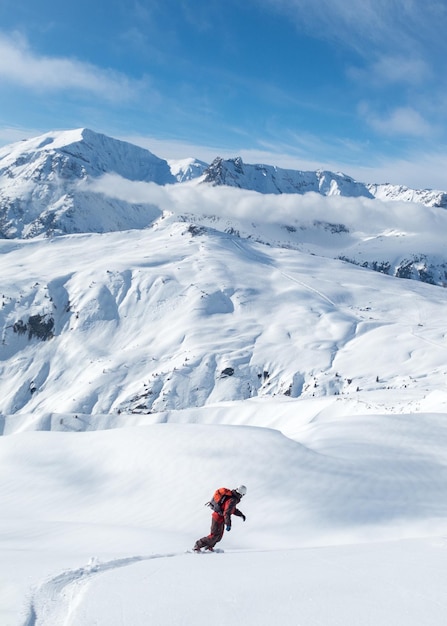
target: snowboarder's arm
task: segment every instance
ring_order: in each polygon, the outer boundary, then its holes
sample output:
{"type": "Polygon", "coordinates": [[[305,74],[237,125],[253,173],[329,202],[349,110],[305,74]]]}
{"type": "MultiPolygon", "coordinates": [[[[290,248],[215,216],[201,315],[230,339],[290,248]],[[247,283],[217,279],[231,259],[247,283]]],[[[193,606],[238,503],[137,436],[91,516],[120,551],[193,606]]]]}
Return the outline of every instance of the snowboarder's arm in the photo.
{"type": "Polygon", "coordinates": [[[224,517],[225,524],[227,527],[231,527],[231,515],[235,515],[239,517],[245,518],[244,514],[238,509],[236,507],[237,501],[232,499],[227,501],[228,506],[226,502],[224,517]]]}

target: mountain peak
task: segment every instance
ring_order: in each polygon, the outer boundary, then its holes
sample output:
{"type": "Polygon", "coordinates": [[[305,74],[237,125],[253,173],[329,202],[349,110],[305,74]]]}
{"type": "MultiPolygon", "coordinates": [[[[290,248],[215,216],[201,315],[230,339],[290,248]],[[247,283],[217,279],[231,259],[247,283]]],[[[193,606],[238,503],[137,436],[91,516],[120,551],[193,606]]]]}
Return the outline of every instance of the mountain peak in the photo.
{"type": "Polygon", "coordinates": [[[55,131],[5,147],[0,152],[0,175],[6,173],[9,179],[22,174],[26,165],[28,178],[42,174],[42,167],[51,169],[52,173],[73,178],[95,177],[112,172],[130,180],[151,181],[161,184],[173,183],[175,180],[166,161],[156,156],[146,149],[118,139],[114,139],[86,128],[63,131],[55,131]]]}
{"type": "Polygon", "coordinates": [[[186,158],[182,159],[167,159],[172,173],[178,182],[184,182],[200,178],[205,170],[208,168],[208,164],[198,159],[192,158],[186,158]]]}
{"type": "Polygon", "coordinates": [[[226,185],[238,187],[243,187],[243,185],[239,183],[239,177],[244,175],[244,165],[241,157],[232,158],[225,160],[221,157],[216,157],[209,167],[205,170],[203,182],[215,185],[226,185]]]}
{"type": "Polygon", "coordinates": [[[153,210],[141,211],[141,207],[127,203],[112,203],[106,198],[78,186],[79,181],[97,178],[107,173],[112,173],[131,181],[155,182],[160,185],[176,182],[167,162],[141,147],[97,133],[87,128],[65,131],[55,131],[5,147],[0,152],[0,236],[7,238],[14,237],[30,237],[42,234],[98,231],[119,229],[120,223],[130,227],[145,227],[153,218],[153,210]]]}

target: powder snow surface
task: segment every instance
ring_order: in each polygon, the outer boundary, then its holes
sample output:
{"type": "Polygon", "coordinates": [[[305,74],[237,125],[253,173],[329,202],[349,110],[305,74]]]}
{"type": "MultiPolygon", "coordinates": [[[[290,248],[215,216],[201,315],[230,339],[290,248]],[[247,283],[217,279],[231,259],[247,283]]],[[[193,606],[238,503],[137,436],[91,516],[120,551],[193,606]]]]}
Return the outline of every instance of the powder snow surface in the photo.
{"type": "MultiPolygon", "coordinates": [[[[442,624],[445,617],[446,554],[447,472],[444,465],[447,434],[444,414],[423,414],[317,419],[302,429],[301,437],[291,440],[274,430],[257,426],[162,424],[84,433],[62,432],[26,432],[1,438],[0,449],[2,517],[1,522],[1,624],[31,626],[74,625],[208,624],[211,611],[218,605],[214,623],[269,624],[442,624]],[[242,477],[250,489],[240,506],[248,518],[245,524],[237,517],[221,544],[225,553],[198,555],[186,552],[198,537],[207,533],[210,514],[203,505],[217,484],[236,485],[242,477]]],[[[246,416],[242,405],[228,408],[235,421],[246,416]]],[[[270,419],[275,405],[258,411],[258,422],[270,419]]]]}

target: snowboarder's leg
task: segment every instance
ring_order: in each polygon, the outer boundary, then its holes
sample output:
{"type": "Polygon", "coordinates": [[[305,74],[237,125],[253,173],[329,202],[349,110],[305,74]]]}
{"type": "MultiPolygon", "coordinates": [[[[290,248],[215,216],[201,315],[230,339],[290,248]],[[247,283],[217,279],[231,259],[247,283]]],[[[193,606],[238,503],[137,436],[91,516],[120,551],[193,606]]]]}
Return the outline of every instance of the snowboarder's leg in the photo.
{"type": "Polygon", "coordinates": [[[212,550],[217,543],[222,539],[224,530],[224,518],[221,516],[216,520],[213,515],[212,520],[210,533],[209,535],[198,540],[194,546],[194,550],[198,551],[202,548],[212,550]]]}

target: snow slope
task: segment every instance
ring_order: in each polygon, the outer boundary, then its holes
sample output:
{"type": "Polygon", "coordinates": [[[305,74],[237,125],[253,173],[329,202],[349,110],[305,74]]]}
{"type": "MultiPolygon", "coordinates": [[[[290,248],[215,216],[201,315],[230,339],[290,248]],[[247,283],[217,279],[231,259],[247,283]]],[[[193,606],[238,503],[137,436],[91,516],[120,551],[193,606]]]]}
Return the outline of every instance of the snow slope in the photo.
{"type": "MultiPolygon", "coordinates": [[[[117,174],[83,176],[76,183],[89,198],[83,233],[54,237],[1,239],[2,283],[0,309],[0,622],[1,626],[121,626],[226,624],[308,626],[443,626],[445,622],[447,483],[446,290],[442,288],[447,213],[443,209],[416,204],[316,194],[270,194],[194,183],[162,185],[117,174]],[[242,484],[249,486],[241,507],[248,521],[237,518],[221,543],[223,553],[197,555],[189,553],[196,539],[209,532],[210,511],[204,505],[217,486],[242,484]],[[433,283],[401,279],[369,268],[391,257],[393,272],[416,251],[426,260],[413,261],[414,278],[431,257],[433,283]],[[127,230],[121,229],[114,210],[98,213],[97,197],[120,208],[127,230]],[[132,207],[153,208],[147,222],[132,226],[132,207]],[[93,232],[108,215],[110,232],[93,232]]],[[[78,141],[79,135],[58,138],[62,147],[78,141]]],[[[42,191],[46,184],[33,180],[33,188],[42,191]]]]}
{"type": "Polygon", "coordinates": [[[339,261],[246,241],[230,234],[210,230],[198,236],[190,224],[166,218],[150,230],[2,243],[3,270],[0,360],[0,411],[3,415],[32,412],[101,414],[119,411],[145,413],[258,397],[318,397],[337,394],[355,398],[360,390],[411,388],[423,391],[427,377],[442,386],[445,376],[445,290],[413,281],[398,280],[339,261]],[[374,371],[364,360],[365,352],[374,361],[374,371]],[[389,360],[387,347],[392,342],[394,358],[389,360]]]}
{"type": "Polygon", "coordinates": [[[417,282],[400,280],[338,261],[261,244],[216,231],[197,234],[190,224],[166,217],[149,230],[3,242],[1,248],[3,273],[2,314],[0,452],[2,515],[0,519],[0,622],[6,626],[85,626],[207,623],[220,589],[218,625],[230,620],[246,624],[413,625],[444,623],[446,493],[445,454],[447,423],[445,289],[417,282]],[[235,520],[232,532],[223,538],[224,554],[186,554],[198,537],[208,532],[209,511],[204,505],[216,486],[243,483],[250,489],[242,504],[248,521],[235,520]],[[26,325],[24,332],[13,332],[18,319],[26,325]],[[32,316],[39,316],[40,324],[29,325],[32,316]]]}
{"type": "MultiPolygon", "coordinates": [[[[0,485],[3,510],[1,529],[3,556],[0,567],[3,593],[0,616],[3,624],[89,626],[95,624],[206,624],[217,603],[216,623],[287,624],[442,624],[445,617],[445,522],[446,482],[444,456],[446,441],[445,414],[320,418],[301,425],[301,433],[292,440],[269,428],[235,425],[165,424],[82,433],[31,432],[0,438],[0,462],[5,478],[0,485]],[[186,554],[195,539],[207,532],[210,511],[203,505],[216,484],[237,484],[242,476],[250,490],[240,505],[248,520],[235,519],[231,533],[226,534],[222,543],[224,554],[186,554]]],[[[260,424],[270,412],[261,406],[254,422],[260,424]]],[[[241,402],[232,413],[244,417],[245,409],[241,402]]]]}

